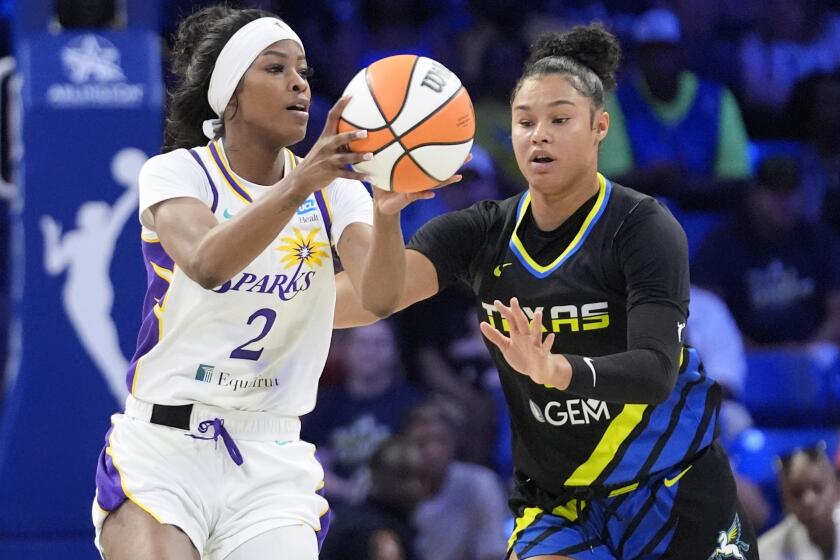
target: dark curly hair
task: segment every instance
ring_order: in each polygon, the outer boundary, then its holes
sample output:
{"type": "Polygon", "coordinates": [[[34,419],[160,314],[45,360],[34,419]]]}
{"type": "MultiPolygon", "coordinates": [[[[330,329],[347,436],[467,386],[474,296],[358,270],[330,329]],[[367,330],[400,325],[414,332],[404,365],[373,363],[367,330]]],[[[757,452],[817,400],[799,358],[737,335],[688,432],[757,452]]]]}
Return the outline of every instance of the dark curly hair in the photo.
{"type": "Polygon", "coordinates": [[[203,120],[217,118],[207,99],[207,93],[214,66],[223,47],[240,28],[254,20],[264,17],[277,17],[270,12],[256,9],[234,9],[222,4],[201,9],[183,20],[176,33],[172,54],[171,70],[175,78],[174,86],[168,93],[168,111],[165,128],[163,153],[180,148],[189,148],[204,144],[206,139],[202,131],[203,120]]]}
{"type": "Polygon", "coordinates": [[[531,54],[525,63],[523,72],[511,95],[511,102],[527,78],[557,73],[569,76],[571,85],[583,95],[591,99],[595,108],[604,108],[605,94],[616,86],[615,73],[621,61],[621,48],[617,38],[600,24],[595,23],[585,26],[576,26],[564,33],[545,33],[530,48],[531,54]]]}

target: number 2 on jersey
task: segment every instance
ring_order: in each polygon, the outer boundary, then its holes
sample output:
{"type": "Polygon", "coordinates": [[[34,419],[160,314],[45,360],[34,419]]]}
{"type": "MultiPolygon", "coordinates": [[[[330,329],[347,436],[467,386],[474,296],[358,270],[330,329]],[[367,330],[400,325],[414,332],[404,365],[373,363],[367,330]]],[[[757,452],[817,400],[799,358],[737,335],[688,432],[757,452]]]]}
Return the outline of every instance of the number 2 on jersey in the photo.
{"type": "Polygon", "coordinates": [[[258,360],[263,352],[264,348],[254,349],[245,348],[249,345],[259,341],[267,335],[276,319],[276,311],[266,308],[258,310],[249,317],[247,324],[250,325],[258,318],[264,318],[266,321],[260,334],[256,337],[250,340],[233,350],[230,355],[230,358],[250,360],[258,360]]]}

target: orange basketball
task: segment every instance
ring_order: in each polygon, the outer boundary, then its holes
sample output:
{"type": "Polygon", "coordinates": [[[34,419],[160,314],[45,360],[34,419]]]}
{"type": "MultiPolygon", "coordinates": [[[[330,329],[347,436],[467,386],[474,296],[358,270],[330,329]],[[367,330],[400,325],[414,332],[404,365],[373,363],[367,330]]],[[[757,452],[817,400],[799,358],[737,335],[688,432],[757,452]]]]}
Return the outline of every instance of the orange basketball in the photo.
{"type": "Polygon", "coordinates": [[[379,60],[362,70],[351,81],[343,94],[352,96],[339,121],[339,132],[361,129],[369,130],[367,138],[351,142],[350,149],[357,152],[373,152],[374,159],[354,165],[355,170],[370,176],[372,184],[384,190],[403,192],[415,192],[430,189],[452,176],[464,162],[471,148],[475,131],[475,119],[470,97],[456,75],[434,60],[413,55],[398,55],[379,60]]]}

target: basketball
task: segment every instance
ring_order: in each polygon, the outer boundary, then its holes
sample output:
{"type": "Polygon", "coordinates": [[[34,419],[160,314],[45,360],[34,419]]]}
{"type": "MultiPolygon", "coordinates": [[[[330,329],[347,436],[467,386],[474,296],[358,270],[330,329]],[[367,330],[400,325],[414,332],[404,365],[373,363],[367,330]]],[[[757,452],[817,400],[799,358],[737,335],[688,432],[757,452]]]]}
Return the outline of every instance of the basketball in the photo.
{"type": "Polygon", "coordinates": [[[362,70],[351,80],[344,93],[353,97],[342,113],[339,123],[339,132],[363,129],[368,131],[368,137],[349,143],[353,152],[373,152],[373,160],[355,164],[354,169],[371,177],[370,181],[374,186],[388,191],[413,192],[431,189],[452,176],[464,162],[472,145],[475,129],[475,119],[470,97],[457,76],[439,63],[431,59],[414,55],[398,55],[381,59],[362,70]]]}

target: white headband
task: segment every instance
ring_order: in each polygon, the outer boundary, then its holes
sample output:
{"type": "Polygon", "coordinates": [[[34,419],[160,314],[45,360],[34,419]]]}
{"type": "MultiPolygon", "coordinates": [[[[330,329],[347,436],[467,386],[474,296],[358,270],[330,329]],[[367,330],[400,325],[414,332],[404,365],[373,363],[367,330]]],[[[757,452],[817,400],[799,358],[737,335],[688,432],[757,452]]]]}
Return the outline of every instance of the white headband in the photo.
{"type": "Polygon", "coordinates": [[[203,127],[204,135],[213,140],[221,128],[223,114],[239,82],[258,55],[267,47],[278,41],[288,39],[295,41],[303,49],[303,44],[299,37],[285,22],[273,17],[263,17],[250,22],[237,31],[225,45],[217,58],[211,77],[207,95],[210,106],[219,118],[205,121],[203,127]]]}

